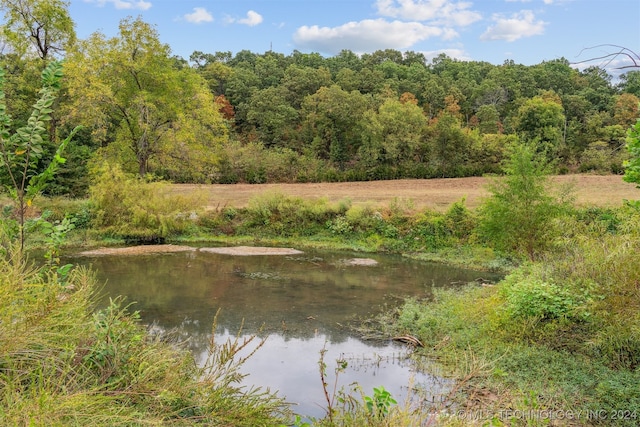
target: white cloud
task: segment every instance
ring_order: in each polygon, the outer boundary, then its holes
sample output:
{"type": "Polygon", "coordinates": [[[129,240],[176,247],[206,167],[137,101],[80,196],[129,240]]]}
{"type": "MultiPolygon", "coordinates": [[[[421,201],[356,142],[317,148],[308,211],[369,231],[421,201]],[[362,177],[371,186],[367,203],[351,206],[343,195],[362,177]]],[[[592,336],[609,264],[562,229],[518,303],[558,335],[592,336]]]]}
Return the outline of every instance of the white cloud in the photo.
{"type": "Polygon", "coordinates": [[[188,22],[199,24],[205,22],[212,22],[214,19],[212,15],[204,8],[198,7],[193,8],[193,13],[187,14],[184,15],[184,19],[188,22]]]}
{"type": "Polygon", "coordinates": [[[376,4],[379,14],[386,17],[415,21],[430,21],[435,24],[441,24],[461,26],[466,26],[483,18],[480,13],[469,9],[472,5],[470,2],[446,0],[377,0],[376,4]]]}
{"type": "Polygon", "coordinates": [[[142,0],[83,0],[86,2],[93,3],[97,3],[100,7],[104,6],[109,3],[112,3],[116,9],[123,10],[147,10],[151,8],[152,4],[153,3],[142,0]]]}
{"type": "Polygon", "coordinates": [[[254,26],[258,25],[263,22],[263,17],[258,13],[252,10],[248,10],[246,18],[236,19],[230,16],[225,16],[225,22],[230,24],[235,23],[241,24],[249,26],[254,26]]]}
{"type": "Polygon", "coordinates": [[[496,24],[491,26],[480,36],[480,40],[505,40],[511,42],[519,39],[523,37],[529,37],[543,34],[546,23],[540,20],[536,21],[534,13],[528,9],[515,14],[508,18],[498,14],[494,15],[492,19],[496,24]]]}
{"type": "Polygon", "coordinates": [[[237,21],[238,23],[250,26],[255,26],[263,22],[263,17],[258,13],[250,9],[247,13],[247,17],[243,19],[241,19],[237,21]]]}
{"type": "Polygon", "coordinates": [[[358,53],[370,52],[381,49],[393,49],[400,50],[408,48],[416,43],[432,37],[452,38],[458,35],[454,30],[423,25],[417,22],[405,22],[397,21],[389,22],[383,19],[352,22],[336,27],[303,26],[297,29],[293,36],[293,41],[297,47],[316,51],[327,54],[336,54],[345,49],[358,53]]]}
{"type": "Polygon", "coordinates": [[[424,55],[428,62],[429,62],[443,53],[449,57],[455,59],[462,61],[471,61],[472,59],[470,55],[466,51],[459,49],[440,49],[442,50],[428,51],[419,51],[424,55]]]}

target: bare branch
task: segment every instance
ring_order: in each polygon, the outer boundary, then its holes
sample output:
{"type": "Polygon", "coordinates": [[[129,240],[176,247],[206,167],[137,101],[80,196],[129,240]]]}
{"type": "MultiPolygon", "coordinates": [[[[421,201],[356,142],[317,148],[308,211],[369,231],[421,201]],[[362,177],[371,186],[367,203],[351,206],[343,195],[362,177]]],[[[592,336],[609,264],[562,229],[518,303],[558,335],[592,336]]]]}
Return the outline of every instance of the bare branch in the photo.
{"type": "Polygon", "coordinates": [[[619,70],[633,68],[640,68],[640,54],[626,47],[612,44],[602,44],[600,45],[594,46],[582,49],[578,57],[585,51],[600,48],[614,48],[618,51],[605,53],[604,55],[596,57],[592,57],[585,60],[571,63],[574,65],[588,63],[601,60],[605,60],[601,67],[605,68],[613,63],[614,60],[620,57],[627,57],[632,63],[628,65],[624,65],[614,68],[619,70]]]}

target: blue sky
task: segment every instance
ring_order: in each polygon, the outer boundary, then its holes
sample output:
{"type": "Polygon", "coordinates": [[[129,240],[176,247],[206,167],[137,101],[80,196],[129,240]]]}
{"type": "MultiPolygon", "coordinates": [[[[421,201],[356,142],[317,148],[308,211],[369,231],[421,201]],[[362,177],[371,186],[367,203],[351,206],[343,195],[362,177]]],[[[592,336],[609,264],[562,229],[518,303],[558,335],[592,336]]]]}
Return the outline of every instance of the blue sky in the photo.
{"type": "MultiPolygon", "coordinates": [[[[96,30],[110,36],[116,35],[120,19],[140,16],[146,22],[155,25],[162,41],[170,46],[173,53],[187,59],[196,50],[208,53],[219,51],[237,52],[244,49],[257,53],[273,50],[287,55],[296,50],[303,52],[318,52],[326,57],[335,55],[345,48],[357,53],[369,53],[379,49],[423,52],[429,59],[443,52],[451,57],[463,60],[487,61],[498,65],[509,59],[527,66],[562,57],[576,62],[616,51],[611,47],[593,48],[604,43],[627,47],[640,55],[640,0],[304,0],[71,0],[70,10],[79,38],[85,38],[96,30]]],[[[592,65],[605,65],[598,61],[592,65]]]]}

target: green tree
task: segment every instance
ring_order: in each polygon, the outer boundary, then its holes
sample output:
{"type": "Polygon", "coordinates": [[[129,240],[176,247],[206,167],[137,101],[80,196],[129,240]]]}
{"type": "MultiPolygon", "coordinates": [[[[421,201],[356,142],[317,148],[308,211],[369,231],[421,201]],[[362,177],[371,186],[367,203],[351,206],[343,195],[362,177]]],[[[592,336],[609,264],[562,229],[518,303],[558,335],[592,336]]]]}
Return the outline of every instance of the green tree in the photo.
{"type": "Polygon", "coordinates": [[[479,122],[478,128],[481,134],[496,134],[500,132],[501,125],[500,120],[499,113],[495,105],[490,104],[486,104],[478,108],[476,115],[479,122]]]}
{"type": "Polygon", "coordinates": [[[444,109],[444,101],[446,94],[444,84],[438,76],[434,76],[425,82],[424,89],[422,96],[426,104],[425,107],[429,118],[436,117],[440,111],[444,109]]]}
{"type": "Polygon", "coordinates": [[[575,84],[577,80],[578,71],[572,68],[568,60],[563,58],[543,62],[530,68],[530,72],[535,80],[537,90],[550,90],[560,94],[568,94],[574,92],[576,88],[575,84]]]}
{"type": "Polygon", "coordinates": [[[243,65],[234,68],[232,74],[226,84],[226,90],[225,95],[236,110],[235,121],[238,128],[243,129],[246,123],[249,102],[252,96],[259,88],[260,84],[260,80],[253,70],[248,67],[243,65]]]}
{"type": "Polygon", "coordinates": [[[360,140],[360,133],[359,122],[370,105],[370,98],[363,95],[356,91],[349,92],[342,90],[337,84],[329,87],[322,87],[314,94],[305,98],[302,108],[303,120],[302,136],[317,157],[331,160],[341,167],[353,156],[358,148],[360,140]]]}
{"type": "Polygon", "coordinates": [[[359,76],[357,72],[351,69],[347,68],[343,68],[338,71],[335,78],[335,83],[344,90],[349,92],[354,90],[358,90],[360,84],[360,80],[359,76]]]}
{"type": "Polygon", "coordinates": [[[626,128],[633,125],[635,120],[639,116],[640,110],[640,98],[630,93],[623,93],[615,98],[615,102],[613,106],[613,118],[615,123],[623,126],[626,128]]]}
{"type": "Polygon", "coordinates": [[[585,97],[590,103],[593,109],[600,111],[607,111],[612,101],[612,97],[615,91],[611,84],[611,76],[603,69],[599,67],[589,67],[580,73],[580,77],[576,80],[584,87],[578,93],[585,97]]]}
{"type": "Polygon", "coordinates": [[[347,69],[357,72],[361,70],[363,66],[363,62],[360,56],[353,52],[345,49],[336,55],[327,59],[325,62],[331,71],[333,76],[337,75],[340,70],[347,69]]]}
{"type": "Polygon", "coordinates": [[[433,156],[432,160],[437,168],[442,177],[460,176],[458,171],[465,166],[469,154],[468,147],[470,142],[466,133],[461,127],[459,120],[451,113],[443,111],[429,128],[431,149],[433,156]]]}
{"type": "Polygon", "coordinates": [[[263,55],[257,57],[255,64],[254,71],[260,80],[260,88],[263,89],[270,87],[278,86],[284,76],[285,67],[285,59],[283,55],[272,52],[268,52],[263,55]]]}
{"type": "Polygon", "coordinates": [[[25,221],[27,208],[31,205],[34,198],[41,193],[55,173],[59,165],[65,162],[62,153],[73,136],[79,128],[75,128],[59,145],[52,159],[40,174],[35,171],[42,158],[44,150],[43,146],[47,136],[45,124],[51,120],[52,108],[60,87],[60,81],[62,77],[62,64],[58,62],[51,62],[42,72],[42,86],[39,99],[35,104],[26,125],[17,129],[12,129],[12,120],[8,113],[3,89],[4,79],[4,70],[0,69],[0,167],[4,168],[9,176],[11,184],[8,189],[14,202],[17,216],[20,248],[22,254],[25,241],[25,221]]]}
{"type": "Polygon", "coordinates": [[[367,116],[363,122],[363,144],[360,148],[361,158],[372,167],[379,159],[387,164],[396,165],[402,162],[413,160],[420,147],[424,133],[428,123],[422,111],[416,104],[409,102],[404,103],[393,99],[387,99],[380,107],[377,113],[367,116]]]}
{"type": "Polygon", "coordinates": [[[316,68],[291,65],[286,70],[282,81],[282,85],[286,90],[286,96],[293,108],[299,109],[305,96],[312,95],[320,88],[330,86],[332,83],[331,75],[328,69],[324,67],[316,68]]]}
{"type": "Polygon", "coordinates": [[[623,179],[627,182],[635,183],[640,189],[640,118],[638,118],[635,124],[628,130],[626,146],[631,158],[625,163],[625,173],[623,179]]]}
{"type": "Polygon", "coordinates": [[[74,24],[68,12],[69,2],[61,0],[0,0],[0,6],[4,11],[4,23],[2,30],[4,41],[22,56],[34,53],[41,59],[46,61],[53,55],[59,55],[66,51],[76,40],[74,24]]]}
{"type": "MultiPolygon", "coordinates": [[[[169,153],[188,158],[226,139],[226,128],[217,109],[212,107],[215,102],[203,79],[190,67],[177,68],[167,45],[161,43],[157,32],[152,26],[139,19],[125,19],[120,24],[119,36],[108,39],[98,32],[79,44],[79,49],[68,58],[69,80],[69,94],[73,102],[68,108],[66,119],[70,121],[79,119],[91,126],[93,137],[105,147],[105,154],[116,157],[129,170],[134,170],[141,175],[152,172],[154,163],[167,158],[169,153]],[[198,134],[200,138],[176,139],[185,133],[198,134]],[[204,110],[210,113],[205,115],[200,114],[204,110]]],[[[156,163],[156,169],[167,167],[156,163]]]]}
{"type": "Polygon", "coordinates": [[[522,140],[526,142],[537,142],[539,152],[546,152],[550,159],[556,157],[560,150],[563,140],[563,130],[565,121],[565,117],[563,112],[563,108],[559,99],[540,96],[537,96],[526,101],[518,110],[516,121],[516,130],[520,135],[522,140]]]}
{"type": "Polygon", "coordinates": [[[200,67],[195,68],[201,76],[208,82],[208,85],[212,93],[216,95],[224,94],[226,84],[233,74],[233,69],[226,64],[219,62],[210,62],[200,67]]]}
{"type": "Polygon", "coordinates": [[[38,58],[30,58],[22,57],[16,54],[10,54],[2,56],[2,67],[5,71],[4,80],[4,91],[7,98],[11,100],[11,111],[13,123],[17,127],[26,125],[26,122],[31,114],[33,104],[36,102],[41,82],[40,76],[45,64],[38,58]]]}
{"type": "Polygon", "coordinates": [[[291,137],[293,126],[297,121],[298,113],[289,103],[284,96],[283,90],[277,86],[255,91],[248,104],[247,117],[247,122],[255,127],[263,144],[267,147],[278,146],[285,146],[291,137]]]}
{"type": "Polygon", "coordinates": [[[625,73],[620,76],[620,80],[619,87],[623,92],[633,94],[640,98],[640,70],[633,70],[625,73]]]}
{"type": "Polygon", "coordinates": [[[562,213],[566,201],[552,194],[548,182],[549,167],[545,157],[536,152],[536,148],[530,144],[515,144],[503,168],[506,176],[492,181],[487,187],[491,194],[480,207],[479,233],[489,244],[502,251],[526,257],[531,260],[535,260],[551,246],[558,230],[554,220],[562,213]]]}

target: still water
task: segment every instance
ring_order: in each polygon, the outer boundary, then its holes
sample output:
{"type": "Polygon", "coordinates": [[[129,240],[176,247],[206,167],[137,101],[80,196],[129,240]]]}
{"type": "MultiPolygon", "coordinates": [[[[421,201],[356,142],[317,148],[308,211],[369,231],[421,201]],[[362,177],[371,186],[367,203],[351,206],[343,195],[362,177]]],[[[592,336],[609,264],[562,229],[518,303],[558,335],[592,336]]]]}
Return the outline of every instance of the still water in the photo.
{"type": "Polygon", "coordinates": [[[215,314],[220,309],[217,321],[216,341],[239,335],[266,337],[266,343],[243,366],[246,386],[268,388],[292,403],[294,411],[305,416],[322,417],[326,407],[318,365],[321,350],[326,349],[325,361],[331,389],[335,378],[336,360],[347,360],[348,368],[338,376],[338,387],[348,390],[355,381],[366,395],[372,395],[373,387],[384,386],[400,402],[409,397],[413,389],[426,390],[426,399],[436,399],[451,386],[447,381],[428,374],[414,372],[409,361],[405,359],[407,347],[393,342],[375,342],[362,340],[348,325],[398,305],[407,296],[428,297],[435,287],[456,286],[482,278],[486,280],[496,279],[483,273],[385,255],[365,255],[378,263],[372,266],[352,265],[345,261],[363,254],[309,251],[296,255],[231,256],[195,250],[186,252],[129,256],[70,257],[73,263],[93,266],[106,298],[123,295],[141,315],[142,321],[164,330],[178,328],[180,334],[189,338],[189,345],[197,359],[203,361],[206,355],[215,314]]]}

